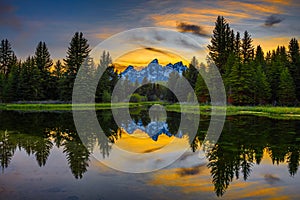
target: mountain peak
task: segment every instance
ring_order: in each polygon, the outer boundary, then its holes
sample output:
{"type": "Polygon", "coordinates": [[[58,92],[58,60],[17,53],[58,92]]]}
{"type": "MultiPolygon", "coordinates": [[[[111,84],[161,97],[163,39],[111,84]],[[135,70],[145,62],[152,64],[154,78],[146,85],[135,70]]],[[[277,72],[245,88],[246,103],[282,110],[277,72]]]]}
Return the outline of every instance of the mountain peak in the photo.
{"type": "Polygon", "coordinates": [[[155,59],[150,62],[150,64],[153,63],[154,64],[158,64],[158,59],[155,58],[155,59]]]}

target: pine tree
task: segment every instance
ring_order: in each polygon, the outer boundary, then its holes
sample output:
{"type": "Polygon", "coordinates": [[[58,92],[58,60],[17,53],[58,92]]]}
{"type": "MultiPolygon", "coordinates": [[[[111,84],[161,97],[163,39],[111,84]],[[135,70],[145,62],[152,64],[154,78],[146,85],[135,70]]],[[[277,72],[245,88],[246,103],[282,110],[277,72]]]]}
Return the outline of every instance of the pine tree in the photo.
{"type": "Polygon", "coordinates": [[[87,39],[84,38],[82,33],[76,32],[71,40],[70,45],[68,48],[67,53],[66,59],[64,59],[66,70],[63,80],[63,88],[61,88],[61,93],[60,98],[64,100],[71,100],[72,92],[73,87],[75,79],[80,67],[89,54],[90,51],[87,39]]]}
{"type": "Polygon", "coordinates": [[[222,75],[224,74],[224,66],[230,53],[228,49],[228,47],[234,46],[232,45],[231,36],[231,31],[229,25],[226,20],[222,16],[218,16],[218,17],[215,24],[215,28],[213,31],[213,35],[211,39],[211,44],[207,46],[210,51],[209,54],[211,58],[212,59],[222,75]]]}
{"type": "Polygon", "coordinates": [[[292,105],[295,103],[296,99],[295,90],[295,86],[292,77],[287,68],[284,68],[281,73],[280,75],[280,79],[278,91],[278,99],[281,104],[286,105],[292,105]]]}
{"type": "Polygon", "coordinates": [[[242,60],[244,64],[247,63],[249,63],[253,58],[253,52],[254,50],[252,45],[252,41],[253,41],[251,37],[248,32],[249,31],[245,31],[244,34],[244,36],[242,40],[241,52],[242,56],[242,60]]]}
{"type": "Polygon", "coordinates": [[[11,47],[11,45],[7,39],[3,40],[2,40],[0,44],[0,73],[4,74],[7,78],[10,71],[10,67],[15,64],[16,64],[17,60],[17,59],[11,47]]]}
{"type": "Polygon", "coordinates": [[[254,102],[254,72],[252,63],[244,64],[237,62],[236,61],[232,67],[231,72],[228,78],[226,83],[230,86],[228,93],[230,94],[228,98],[231,99],[232,103],[238,105],[246,105],[253,104],[254,102]]]}
{"type": "Polygon", "coordinates": [[[255,62],[257,66],[261,66],[264,70],[265,66],[265,62],[264,53],[260,45],[258,45],[256,49],[255,58],[255,62]]]}
{"type": "Polygon", "coordinates": [[[240,33],[238,32],[237,31],[236,36],[234,42],[234,53],[236,57],[236,58],[240,59],[241,55],[241,44],[240,33]]]}
{"type": "Polygon", "coordinates": [[[290,61],[289,65],[289,69],[290,73],[292,76],[295,84],[296,94],[297,99],[300,100],[300,58],[299,45],[298,41],[294,38],[292,38],[289,44],[289,51],[288,53],[290,61]]]}
{"type": "MultiPolygon", "coordinates": [[[[113,66],[112,65],[112,59],[109,53],[110,52],[103,51],[103,52],[100,59],[100,63],[97,69],[96,73],[99,75],[102,73],[101,77],[98,84],[97,91],[96,95],[98,100],[99,99],[102,103],[104,95],[109,96],[106,94],[112,94],[114,87],[118,80],[118,75],[115,71],[113,66]]],[[[106,100],[108,99],[107,97],[106,100]]]]}
{"type": "Polygon", "coordinates": [[[20,97],[20,100],[41,100],[42,97],[40,96],[41,92],[40,92],[42,89],[40,84],[39,83],[41,76],[40,71],[37,66],[36,66],[34,57],[28,57],[25,62],[23,62],[21,67],[20,70],[20,74],[18,88],[19,93],[20,97]]]}
{"type": "Polygon", "coordinates": [[[41,72],[41,73],[48,74],[49,74],[51,68],[53,64],[51,57],[45,42],[40,41],[37,46],[36,49],[34,59],[35,57],[35,61],[38,68],[41,72]]]}
{"type": "Polygon", "coordinates": [[[53,76],[57,78],[59,80],[62,78],[64,70],[64,66],[62,64],[60,60],[57,60],[57,61],[54,66],[54,71],[53,69],[52,76],[53,76]]]}
{"type": "Polygon", "coordinates": [[[183,72],[183,76],[187,79],[192,88],[195,89],[196,81],[197,81],[198,73],[197,66],[198,68],[198,62],[196,58],[194,57],[193,57],[190,64],[189,63],[189,68],[187,70],[183,72]]]}
{"type": "Polygon", "coordinates": [[[94,62],[92,58],[88,56],[84,61],[81,66],[81,72],[80,76],[77,77],[76,82],[76,94],[72,94],[74,95],[78,95],[75,99],[79,101],[75,103],[87,103],[92,102],[95,98],[96,87],[93,83],[93,82],[95,75],[95,67],[94,62]]]}
{"type": "Polygon", "coordinates": [[[41,79],[39,80],[38,81],[40,85],[41,89],[39,96],[41,96],[42,99],[50,99],[53,95],[53,93],[55,90],[56,92],[54,83],[51,81],[50,72],[50,68],[52,67],[53,63],[51,57],[50,59],[50,54],[47,47],[45,42],[40,41],[37,46],[36,49],[34,59],[35,59],[35,63],[40,72],[41,79]]]}

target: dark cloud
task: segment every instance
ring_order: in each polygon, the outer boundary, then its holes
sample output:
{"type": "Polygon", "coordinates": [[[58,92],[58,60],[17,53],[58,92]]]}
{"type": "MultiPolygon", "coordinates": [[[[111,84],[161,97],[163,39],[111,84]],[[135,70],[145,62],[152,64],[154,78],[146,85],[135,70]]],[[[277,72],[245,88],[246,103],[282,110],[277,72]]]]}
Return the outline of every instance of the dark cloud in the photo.
{"type": "Polygon", "coordinates": [[[284,19],[281,17],[277,15],[273,15],[275,14],[268,16],[266,20],[265,21],[264,25],[267,27],[270,27],[276,24],[277,24],[281,23],[284,19]]]}
{"type": "Polygon", "coordinates": [[[148,149],[143,152],[144,153],[149,153],[154,152],[163,148],[164,147],[158,147],[156,148],[148,149]]]}
{"type": "Polygon", "coordinates": [[[159,53],[166,55],[170,55],[170,53],[169,52],[164,50],[151,47],[144,47],[145,50],[151,51],[159,53]]]}
{"type": "Polygon", "coordinates": [[[190,168],[180,168],[177,173],[181,176],[181,177],[186,176],[196,175],[200,173],[204,167],[204,165],[200,164],[202,165],[198,165],[190,168]]]}
{"type": "Polygon", "coordinates": [[[5,0],[0,0],[0,26],[4,26],[15,29],[19,29],[21,28],[21,24],[20,19],[16,16],[15,12],[16,8],[7,1],[5,0]]]}
{"type": "Polygon", "coordinates": [[[205,37],[209,37],[209,34],[206,33],[206,31],[204,31],[203,27],[198,25],[183,23],[185,22],[181,22],[177,24],[177,29],[181,32],[186,32],[193,33],[193,34],[205,37]]]}
{"type": "Polygon", "coordinates": [[[265,174],[264,177],[265,181],[271,185],[275,184],[277,182],[281,181],[280,178],[279,178],[272,174],[265,174]]]}

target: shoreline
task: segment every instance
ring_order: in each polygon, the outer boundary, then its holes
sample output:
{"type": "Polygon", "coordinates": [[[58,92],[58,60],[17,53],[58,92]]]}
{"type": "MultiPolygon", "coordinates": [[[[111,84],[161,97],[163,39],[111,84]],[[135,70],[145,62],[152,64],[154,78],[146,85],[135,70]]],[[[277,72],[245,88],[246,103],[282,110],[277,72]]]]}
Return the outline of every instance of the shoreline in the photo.
{"type": "MultiPolygon", "coordinates": [[[[230,105],[225,107],[221,107],[216,106],[216,115],[219,109],[220,113],[224,114],[224,110],[226,110],[226,116],[235,116],[239,115],[252,116],[265,117],[274,119],[295,120],[300,120],[300,107],[292,107],[258,106],[234,106],[230,105]]],[[[118,103],[114,104],[108,103],[84,104],[78,104],[74,105],[70,104],[20,104],[13,103],[9,104],[0,104],[0,111],[41,111],[39,112],[48,111],[72,111],[73,106],[79,110],[87,110],[91,109],[100,110],[115,108],[126,108],[128,105],[127,103],[118,103]]],[[[135,108],[157,104],[164,105],[167,111],[188,113],[197,114],[198,111],[195,111],[197,107],[193,105],[185,105],[181,111],[180,104],[173,104],[158,102],[142,102],[140,103],[129,103],[130,108],[135,108]]],[[[200,115],[211,115],[211,105],[200,105],[200,115]]]]}

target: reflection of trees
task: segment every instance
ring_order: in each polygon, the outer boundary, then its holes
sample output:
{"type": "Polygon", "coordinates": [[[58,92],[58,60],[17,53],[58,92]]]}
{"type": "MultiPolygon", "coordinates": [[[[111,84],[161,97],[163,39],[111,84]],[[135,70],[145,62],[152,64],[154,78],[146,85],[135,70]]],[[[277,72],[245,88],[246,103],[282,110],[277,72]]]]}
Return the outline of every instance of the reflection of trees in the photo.
{"type": "MultiPolygon", "coordinates": [[[[228,187],[230,183],[234,178],[238,179],[241,173],[244,180],[247,180],[251,173],[251,169],[254,163],[259,164],[262,160],[264,149],[268,153],[274,163],[278,164],[284,162],[288,162],[288,170],[293,177],[297,172],[299,164],[300,152],[300,140],[299,142],[300,133],[295,133],[295,127],[300,125],[299,121],[290,121],[287,123],[284,121],[276,121],[262,118],[239,116],[241,117],[228,118],[218,143],[212,150],[206,154],[209,162],[208,167],[210,168],[214,186],[215,186],[215,191],[218,196],[222,196],[228,187]]],[[[201,132],[199,131],[196,137],[201,138],[201,132]]],[[[190,148],[195,149],[194,144],[192,143],[190,148]]]]}
{"type": "Polygon", "coordinates": [[[299,165],[300,158],[299,154],[300,156],[300,148],[295,146],[294,146],[290,148],[290,152],[288,154],[287,159],[289,172],[291,176],[293,176],[297,173],[299,165]]]}
{"type": "Polygon", "coordinates": [[[0,155],[1,167],[3,171],[5,167],[6,168],[7,168],[14,153],[17,146],[15,142],[9,139],[9,135],[8,131],[0,131],[0,155]]]}
{"type": "Polygon", "coordinates": [[[62,148],[66,155],[69,166],[75,178],[82,178],[83,174],[87,171],[90,153],[97,141],[102,144],[103,151],[108,156],[110,149],[107,147],[121,136],[115,123],[113,125],[113,119],[110,112],[106,111],[100,114],[101,126],[105,125],[104,128],[107,137],[103,134],[98,134],[104,137],[94,138],[99,135],[93,134],[89,134],[87,138],[86,136],[85,147],[76,132],[71,112],[56,113],[29,113],[7,112],[1,112],[0,115],[1,120],[0,127],[0,159],[2,169],[7,168],[12,157],[17,148],[22,149],[29,155],[34,155],[39,166],[44,166],[49,156],[54,144],[59,148],[62,148]]]}
{"type": "Polygon", "coordinates": [[[121,131],[120,131],[118,126],[115,122],[111,110],[105,110],[107,111],[102,111],[97,113],[97,117],[101,127],[103,131],[102,133],[97,133],[98,143],[98,145],[100,149],[101,155],[102,153],[103,158],[108,157],[112,147],[112,144],[116,142],[115,141],[121,137],[121,131]]]}
{"type": "Polygon", "coordinates": [[[50,154],[50,150],[52,149],[53,144],[50,140],[49,138],[37,137],[35,141],[34,140],[33,152],[35,155],[37,161],[40,167],[45,165],[48,158],[50,154]]]}
{"type": "Polygon", "coordinates": [[[69,141],[71,140],[66,140],[64,143],[64,147],[63,152],[66,153],[67,160],[72,173],[76,179],[81,178],[82,178],[83,175],[87,170],[89,158],[90,153],[89,152],[87,149],[77,137],[75,140],[69,141]]]}

